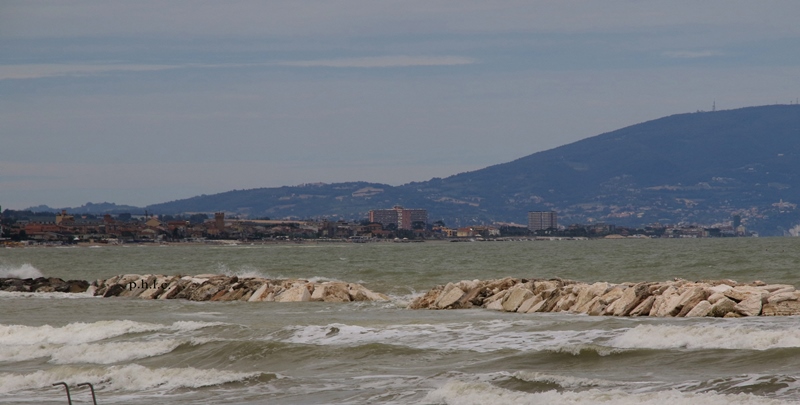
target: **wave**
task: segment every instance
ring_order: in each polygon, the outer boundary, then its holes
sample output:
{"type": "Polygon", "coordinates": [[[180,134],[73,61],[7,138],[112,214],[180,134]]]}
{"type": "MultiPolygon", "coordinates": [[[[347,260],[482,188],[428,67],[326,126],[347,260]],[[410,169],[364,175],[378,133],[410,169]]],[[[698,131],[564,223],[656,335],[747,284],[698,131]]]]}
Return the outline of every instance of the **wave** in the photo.
{"type": "Polygon", "coordinates": [[[796,402],[762,397],[745,393],[731,394],[684,392],[671,389],[642,393],[626,392],[620,389],[605,389],[593,388],[582,391],[567,391],[561,392],[554,390],[532,393],[505,389],[486,382],[467,382],[450,380],[440,387],[430,392],[422,402],[427,403],[469,405],[481,405],[489,403],[518,404],[566,403],[579,404],[652,405],[668,404],[672,405],[693,404],[716,405],[745,404],[752,405],[768,404],[772,405],[791,404],[796,402]]]}
{"type": "Polygon", "coordinates": [[[67,346],[56,349],[51,356],[51,362],[58,364],[91,363],[96,364],[110,364],[163,355],[171,352],[181,345],[189,342],[180,340],[161,340],[159,341],[118,342],[99,344],[84,344],[67,346]]]}
{"type": "Polygon", "coordinates": [[[26,263],[19,266],[0,265],[0,278],[20,278],[20,279],[44,277],[43,273],[39,269],[28,263],[26,263]]]}
{"type": "Polygon", "coordinates": [[[75,293],[61,292],[16,292],[0,291],[0,298],[15,299],[23,298],[28,299],[47,299],[51,300],[66,299],[102,299],[102,296],[94,296],[92,292],[75,293]]]}
{"type": "Polygon", "coordinates": [[[562,391],[568,390],[577,391],[595,388],[613,388],[640,393],[670,390],[692,393],[737,394],[746,393],[781,398],[796,398],[800,391],[800,380],[797,376],[766,374],[748,374],[715,378],[707,380],[696,380],[680,382],[652,381],[631,382],[627,381],[613,381],[595,378],[587,378],[528,371],[519,371],[511,375],[513,378],[524,382],[541,384],[562,391]]]}
{"type": "Polygon", "coordinates": [[[735,376],[702,381],[691,381],[680,384],[674,387],[682,391],[700,392],[729,393],[736,393],[745,392],[759,394],[773,395],[783,397],[797,398],[800,393],[800,380],[796,376],[761,374],[746,374],[735,376]]]}
{"type": "Polygon", "coordinates": [[[612,381],[593,378],[584,378],[572,376],[565,376],[538,372],[526,371],[519,371],[513,374],[513,377],[523,381],[539,383],[543,383],[556,385],[562,388],[571,389],[593,387],[617,387],[621,383],[612,381]]]}
{"type": "Polygon", "coordinates": [[[150,368],[135,364],[130,365],[89,368],[83,367],[65,366],[24,374],[6,373],[0,374],[0,393],[49,388],[54,381],[63,381],[70,385],[85,382],[91,382],[97,390],[130,391],[139,391],[151,389],[166,390],[172,390],[180,388],[198,388],[257,379],[266,381],[280,377],[275,374],[268,374],[257,372],[236,372],[213,369],[199,369],[191,367],[181,368],[150,368]]]}
{"type": "Polygon", "coordinates": [[[513,330],[520,323],[503,321],[486,321],[488,322],[436,324],[388,325],[383,327],[368,327],[335,323],[324,325],[295,326],[284,328],[290,335],[282,339],[284,342],[301,344],[354,346],[375,343],[383,343],[419,349],[454,350],[468,350],[478,352],[491,352],[503,350],[534,351],[548,351],[562,353],[580,354],[584,352],[595,352],[602,355],[612,354],[616,350],[593,343],[608,335],[608,331],[596,330],[551,330],[537,331],[513,330]]]}
{"type": "Polygon", "coordinates": [[[61,346],[49,344],[42,344],[9,346],[0,351],[0,361],[7,362],[17,362],[50,357],[50,363],[59,364],[87,363],[94,364],[111,364],[158,356],[170,353],[181,345],[191,343],[187,340],[167,340],[128,342],[117,342],[97,344],[82,344],[61,346]]]}
{"type": "Polygon", "coordinates": [[[795,324],[790,327],[778,329],[765,329],[757,324],[747,325],[738,324],[723,325],[693,324],[691,325],[640,325],[625,331],[609,340],[608,344],[616,348],[633,349],[725,349],[748,350],[765,350],[781,348],[800,348],[800,331],[795,324]]]}
{"type": "Polygon", "coordinates": [[[224,323],[214,322],[180,321],[167,325],[157,324],[127,320],[116,320],[112,321],[100,321],[92,323],[75,322],[57,328],[49,325],[37,326],[15,325],[0,325],[0,346],[26,346],[38,344],[74,345],[94,342],[133,333],[164,331],[186,332],[212,326],[224,325],[224,323]]]}
{"type": "Polygon", "coordinates": [[[373,343],[383,343],[419,349],[452,350],[465,350],[479,352],[491,352],[503,350],[514,350],[522,352],[546,352],[558,354],[606,356],[645,350],[752,350],[761,351],[781,349],[800,349],[800,331],[795,320],[781,323],[729,322],[716,324],[698,323],[679,325],[667,325],[641,324],[632,328],[594,329],[564,329],[546,328],[545,322],[525,324],[500,320],[496,321],[432,324],[389,325],[373,327],[335,323],[323,325],[291,326],[284,329],[288,334],[281,335],[284,342],[328,346],[355,346],[373,343]]]}

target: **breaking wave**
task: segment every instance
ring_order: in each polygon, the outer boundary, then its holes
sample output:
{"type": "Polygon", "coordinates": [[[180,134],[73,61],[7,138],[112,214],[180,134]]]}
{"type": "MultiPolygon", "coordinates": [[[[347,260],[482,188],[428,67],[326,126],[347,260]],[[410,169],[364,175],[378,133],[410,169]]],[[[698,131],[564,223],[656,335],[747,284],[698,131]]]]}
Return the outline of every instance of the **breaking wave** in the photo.
{"type": "Polygon", "coordinates": [[[0,345],[6,346],[17,345],[52,344],[68,344],[73,345],[94,342],[131,333],[136,333],[160,331],[175,331],[186,332],[212,326],[223,325],[223,323],[213,322],[180,321],[167,325],[156,324],[126,320],[115,320],[113,321],[100,321],[92,323],[86,323],[78,322],[59,327],[54,327],[49,325],[37,326],[15,325],[0,325],[0,345]]]}
{"type": "Polygon", "coordinates": [[[511,322],[493,322],[438,324],[391,325],[380,328],[341,324],[337,323],[324,325],[296,326],[288,327],[287,331],[292,333],[282,341],[289,343],[352,346],[376,343],[383,343],[419,349],[454,350],[468,350],[478,352],[490,352],[504,350],[533,351],[547,351],[561,353],[579,354],[583,352],[596,352],[602,355],[611,354],[615,350],[593,343],[607,336],[609,332],[600,330],[565,330],[527,331],[507,330],[514,326],[511,322]]]}
{"type": "Polygon", "coordinates": [[[627,330],[610,340],[609,344],[614,347],[628,349],[712,349],[765,350],[781,348],[800,348],[800,330],[795,328],[765,329],[758,324],[744,325],[740,324],[730,325],[694,325],[641,325],[627,330]]]}
{"type": "Polygon", "coordinates": [[[43,273],[38,269],[29,263],[25,263],[20,266],[16,266],[0,265],[0,278],[20,278],[20,279],[44,277],[43,273]]]}
{"type": "Polygon", "coordinates": [[[484,382],[467,382],[451,380],[428,394],[423,403],[470,405],[480,405],[496,403],[512,404],[596,404],[631,405],[694,405],[700,403],[707,405],[754,404],[758,405],[765,404],[775,405],[795,403],[794,402],[762,397],[746,393],[730,394],[683,392],[671,389],[642,393],[632,393],[617,389],[605,389],[593,388],[582,391],[567,391],[561,392],[554,390],[532,393],[506,389],[484,382]]]}
{"type": "Polygon", "coordinates": [[[272,379],[278,376],[274,374],[234,372],[212,369],[199,369],[191,367],[181,368],[150,368],[135,364],[129,365],[91,368],[85,367],[63,366],[44,371],[38,371],[26,374],[8,373],[0,374],[0,393],[7,393],[26,390],[49,388],[54,381],[63,381],[70,385],[85,382],[90,382],[99,390],[130,391],[139,391],[151,389],[170,390],[181,388],[198,388],[242,381],[258,378],[272,379]]]}

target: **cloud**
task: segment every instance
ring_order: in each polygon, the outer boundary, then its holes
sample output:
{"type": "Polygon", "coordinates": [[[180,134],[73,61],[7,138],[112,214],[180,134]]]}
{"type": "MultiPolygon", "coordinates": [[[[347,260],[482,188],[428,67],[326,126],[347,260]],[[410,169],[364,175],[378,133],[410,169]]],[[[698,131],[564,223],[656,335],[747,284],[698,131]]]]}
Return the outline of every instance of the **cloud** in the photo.
{"type": "Polygon", "coordinates": [[[376,57],[345,58],[333,59],[326,59],[303,61],[289,61],[279,62],[278,65],[300,67],[323,67],[346,68],[381,68],[404,67],[429,66],[444,66],[467,65],[476,63],[476,60],[470,58],[454,56],[380,56],[376,57]]]}
{"type": "Polygon", "coordinates": [[[185,64],[181,65],[151,64],[32,64],[0,65],[0,80],[31,79],[66,76],[85,76],[116,72],[132,72],[155,71],[186,68],[227,68],[261,66],[265,67],[276,66],[303,67],[358,68],[381,68],[435,66],[452,66],[473,64],[477,61],[471,58],[455,56],[379,56],[375,57],[345,58],[298,61],[285,61],[274,63],[259,63],[243,64],[239,63],[225,64],[185,64]]]}
{"type": "Polygon", "coordinates": [[[671,51],[663,52],[662,55],[669,58],[682,59],[692,59],[714,57],[726,55],[723,52],[710,50],[695,51],[685,50],[680,50],[678,51],[671,51]]]}
{"type": "Polygon", "coordinates": [[[93,75],[111,72],[128,71],[154,71],[178,68],[180,66],[170,65],[123,64],[20,64],[16,65],[0,65],[0,80],[19,79],[34,79],[64,76],[82,76],[93,75]]]}

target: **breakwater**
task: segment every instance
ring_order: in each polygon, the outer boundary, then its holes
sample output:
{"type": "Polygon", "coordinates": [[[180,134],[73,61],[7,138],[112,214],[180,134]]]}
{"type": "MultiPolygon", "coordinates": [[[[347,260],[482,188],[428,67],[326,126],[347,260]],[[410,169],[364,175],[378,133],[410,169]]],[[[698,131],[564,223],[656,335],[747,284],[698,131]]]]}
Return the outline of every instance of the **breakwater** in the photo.
{"type": "MultiPolygon", "coordinates": [[[[596,282],[592,284],[562,279],[526,279],[506,277],[492,280],[464,280],[437,286],[408,303],[408,309],[457,309],[478,307],[494,310],[519,313],[564,312],[601,316],[713,317],[800,315],[800,291],[788,284],[769,284],[759,281],[741,283],[731,280],[688,281],[679,279],[660,282],[621,283],[596,282]]],[[[90,282],[83,280],[63,280],[59,278],[0,278],[0,291],[17,292],[39,292],[86,293],[94,296],[151,299],[185,299],[195,301],[303,302],[310,301],[339,302],[390,300],[386,295],[372,291],[359,284],[336,281],[314,282],[301,279],[276,280],[256,277],[243,277],[209,274],[182,276],[125,274],[90,282]]]]}
{"type": "Polygon", "coordinates": [[[8,278],[0,279],[0,291],[17,292],[50,292],[87,293],[95,296],[110,297],[124,297],[146,299],[186,299],[196,301],[246,301],[255,302],[264,301],[287,302],[322,301],[326,302],[381,301],[389,300],[387,296],[372,291],[359,284],[335,281],[315,282],[299,279],[274,280],[256,277],[243,277],[209,274],[190,276],[147,275],[127,274],[90,282],[82,280],[64,280],[57,278],[8,278]]]}
{"type": "Polygon", "coordinates": [[[685,280],[613,284],[606,282],[598,282],[591,284],[559,279],[541,280],[509,278],[490,280],[468,280],[437,286],[408,304],[409,309],[453,309],[477,307],[501,311],[523,313],[550,312],[567,312],[600,316],[711,317],[736,317],[751,316],[800,315],[800,293],[790,284],[769,284],[759,281],[748,283],[738,283],[732,280],[713,280],[692,282],[685,280]]]}

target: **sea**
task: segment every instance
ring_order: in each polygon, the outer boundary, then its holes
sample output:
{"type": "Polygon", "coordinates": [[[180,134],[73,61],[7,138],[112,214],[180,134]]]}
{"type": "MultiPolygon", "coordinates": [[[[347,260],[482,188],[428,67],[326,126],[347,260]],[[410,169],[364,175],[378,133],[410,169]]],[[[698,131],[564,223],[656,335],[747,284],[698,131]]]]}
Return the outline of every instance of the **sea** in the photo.
{"type": "Polygon", "coordinates": [[[434,286],[454,281],[509,277],[621,282],[728,279],[744,282],[757,280],[800,286],[800,238],[731,238],[725,239],[507,241],[396,243],[242,243],[227,246],[149,245],[13,248],[0,249],[0,277],[51,277],[92,280],[123,274],[216,274],[356,282],[391,297],[391,301],[342,303],[204,302],[93,297],[85,294],[0,292],[0,404],[68,404],[63,382],[69,386],[73,404],[92,404],[88,382],[94,386],[97,404],[682,404],[800,404],[800,317],[701,318],[597,317],[567,313],[523,314],[498,312],[479,308],[452,310],[409,310],[407,303],[434,286]]]}

